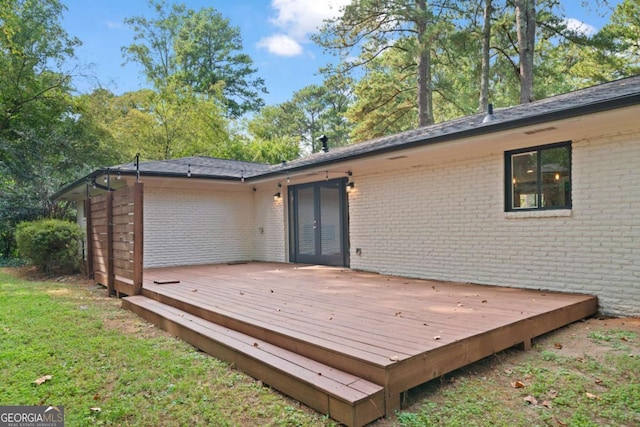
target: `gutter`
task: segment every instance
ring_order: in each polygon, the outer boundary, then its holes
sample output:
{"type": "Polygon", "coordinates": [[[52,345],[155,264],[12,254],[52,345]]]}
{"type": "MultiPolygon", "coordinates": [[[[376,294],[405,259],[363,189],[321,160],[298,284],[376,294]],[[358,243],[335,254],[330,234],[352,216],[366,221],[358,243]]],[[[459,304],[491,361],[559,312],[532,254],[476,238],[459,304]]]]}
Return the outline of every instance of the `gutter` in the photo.
{"type": "Polygon", "coordinates": [[[266,178],[272,176],[283,175],[287,172],[292,172],[315,168],[321,166],[401,151],[407,149],[422,147],[467,138],[486,135],[533,125],[566,119],[595,113],[623,108],[640,104],[640,93],[635,93],[614,99],[610,99],[576,107],[566,110],[557,110],[532,116],[501,122],[491,121],[486,124],[480,124],[476,127],[423,139],[419,139],[388,147],[376,149],[366,152],[358,153],[342,157],[329,159],[299,166],[286,167],[278,170],[257,175],[251,178],[266,178]]]}
{"type": "MultiPolygon", "coordinates": [[[[286,175],[292,172],[298,172],[334,164],[416,148],[448,142],[461,139],[491,134],[544,123],[633,106],[640,104],[640,93],[636,92],[629,94],[581,105],[568,109],[552,110],[548,112],[517,119],[501,121],[496,120],[485,123],[480,123],[475,127],[431,137],[425,137],[385,147],[374,149],[340,157],[331,156],[335,151],[325,154],[328,158],[324,160],[321,158],[299,166],[272,165],[275,170],[244,177],[246,183],[256,182],[267,179],[286,175]]],[[[140,171],[140,176],[157,177],[182,177],[186,179],[201,179],[227,181],[240,181],[240,177],[225,175],[192,174],[189,178],[184,173],[151,171],[140,171]]],[[[53,201],[71,189],[93,178],[106,174],[109,168],[101,168],[61,189],[52,196],[53,201]]],[[[121,175],[136,175],[136,171],[119,169],[121,175]]],[[[508,113],[509,109],[505,109],[501,112],[508,113]]]]}

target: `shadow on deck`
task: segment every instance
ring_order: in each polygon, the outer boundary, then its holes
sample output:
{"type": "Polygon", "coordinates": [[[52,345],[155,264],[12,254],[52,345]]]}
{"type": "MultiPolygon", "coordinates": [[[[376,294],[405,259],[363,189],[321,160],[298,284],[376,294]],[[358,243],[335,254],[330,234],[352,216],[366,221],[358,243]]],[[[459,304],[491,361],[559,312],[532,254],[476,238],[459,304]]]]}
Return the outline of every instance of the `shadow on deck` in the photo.
{"type": "Polygon", "coordinates": [[[123,306],[216,357],[233,363],[240,369],[288,395],[349,426],[365,425],[399,408],[401,392],[514,345],[529,349],[532,338],[597,313],[597,298],[592,296],[402,278],[331,267],[265,263],[234,264],[145,269],[142,295],[123,298],[123,306]]]}

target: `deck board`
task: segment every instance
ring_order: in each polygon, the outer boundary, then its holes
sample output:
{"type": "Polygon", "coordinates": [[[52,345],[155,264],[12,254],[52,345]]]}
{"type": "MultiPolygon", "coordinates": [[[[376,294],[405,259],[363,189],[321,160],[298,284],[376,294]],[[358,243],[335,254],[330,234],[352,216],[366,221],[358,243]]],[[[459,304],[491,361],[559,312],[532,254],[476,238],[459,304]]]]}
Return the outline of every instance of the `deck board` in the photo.
{"type": "Polygon", "coordinates": [[[397,394],[409,388],[514,345],[529,342],[534,337],[596,313],[598,300],[592,296],[510,288],[508,282],[502,287],[402,278],[333,267],[270,263],[248,263],[231,265],[207,265],[146,269],[144,273],[143,294],[172,304],[191,313],[271,343],[281,347],[353,375],[383,386],[389,402],[399,402],[397,394]],[[179,283],[155,284],[154,281],[179,281],[179,283]]]}

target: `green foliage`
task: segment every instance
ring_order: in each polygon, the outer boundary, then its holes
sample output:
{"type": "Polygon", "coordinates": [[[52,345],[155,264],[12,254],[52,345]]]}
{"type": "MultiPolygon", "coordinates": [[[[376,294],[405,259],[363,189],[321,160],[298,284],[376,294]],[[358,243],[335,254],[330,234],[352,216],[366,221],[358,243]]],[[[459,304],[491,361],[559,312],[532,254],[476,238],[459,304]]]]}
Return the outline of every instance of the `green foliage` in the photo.
{"type": "Polygon", "coordinates": [[[73,58],[74,50],[81,42],[66,33],[60,23],[65,6],[59,0],[4,0],[0,9],[0,109],[0,235],[2,242],[0,249],[5,257],[13,256],[15,251],[14,232],[17,223],[44,217],[64,218],[73,214],[70,204],[53,202],[50,197],[62,184],[85,174],[99,164],[113,159],[107,150],[94,146],[95,129],[90,122],[78,119],[78,107],[71,93],[71,75],[64,70],[73,58]]]}
{"type": "MultiPolygon", "coordinates": [[[[310,85],[294,93],[292,100],[275,106],[266,107],[248,123],[248,130],[253,140],[258,142],[259,152],[276,150],[284,156],[276,162],[293,159],[300,153],[306,154],[318,152],[322,149],[322,145],[318,138],[322,135],[327,135],[329,139],[329,147],[343,146],[349,144],[349,134],[351,126],[345,115],[351,99],[349,88],[350,81],[344,80],[335,77],[325,81],[323,85],[310,85]],[[272,148],[265,147],[274,144],[272,148]]],[[[250,151],[257,145],[250,143],[250,151]]]]}
{"type": "Polygon", "coordinates": [[[229,115],[236,118],[247,112],[259,110],[264,104],[259,94],[266,93],[263,79],[253,77],[256,71],[250,56],[242,52],[242,41],[239,29],[230,25],[229,21],[213,8],[204,8],[197,11],[186,8],[184,4],[169,5],[165,0],[150,0],[149,4],[156,16],[150,19],[143,16],[130,17],[124,21],[135,31],[135,38],[138,42],[122,49],[127,58],[142,65],[145,75],[159,93],[165,93],[166,89],[189,88],[193,93],[209,98],[218,99],[224,106],[229,115]]]}
{"type": "MultiPolygon", "coordinates": [[[[349,3],[341,16],[328,21],[314,40],[329,51],[337,54],[340,64],[323,70],[327,76],[354,76],[354,100],[348,107],[346,116],[354,126],[351,135],[353,141],[361,141],[414,128],[422,123],[420,110],[430,110],[421,103],[431,103],[433,120],[440,123],[484,109],[479,105],[481,81],[484,71],[481,56],[484,38],[484,5],[491,3],[488,74],[488,100],[496,107],[508,107],[521,101],[522,79],[516,19],[516,2],[500,0],[447,0],[436,3],[417,0],[369,0],[349,3]],[[421,80],[427,81],[426,87],[420,84],[421,80]]],[[[534,53],[533,58],[533,99],[541,99],[594,84],[640,73],[638,36],[640,25],[640,8],[637,1],[625,0],[617,6],[609,23],[596,35],[586,34],[569,26],[560,2],[553,0],[538,0],[536,4],[534,53]]],[[[583,2],[583,8],[593,6],[595,2],[583,2]]]]}
{"type": "Polygon", "coordinates": [[[0,257],[0,268],[9,267],[20,267],[26,265],[27,263],[23,260],[13,257],[10,258],[0,257]]]}
{"type": "Polygon", "coordinates": [[[78,224],[60,220],[40,220],[32,222],[25,222],[18,224],[16,231],[16,238],[18,251],[21,257],[28,259],[41,271],[45,273],[65,273],[79,271],[79,246],[83,238],[83,233],[78,224]]]}

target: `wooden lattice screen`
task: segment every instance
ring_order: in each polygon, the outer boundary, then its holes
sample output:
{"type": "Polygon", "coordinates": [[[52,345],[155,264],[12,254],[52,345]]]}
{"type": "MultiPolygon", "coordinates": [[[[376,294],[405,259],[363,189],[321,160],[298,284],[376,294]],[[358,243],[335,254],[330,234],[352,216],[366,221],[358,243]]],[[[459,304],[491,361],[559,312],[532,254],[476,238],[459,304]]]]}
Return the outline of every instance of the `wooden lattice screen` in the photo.
{"type": "Polygon", "coordinates": [[[98,282],[106,286],[108,295],[135,295],[140,294],[143,274],[143,183],[135,183],[133,187],[128,187],[90,198],[87,202],[88,270],[90,275],[98,282]]]}

